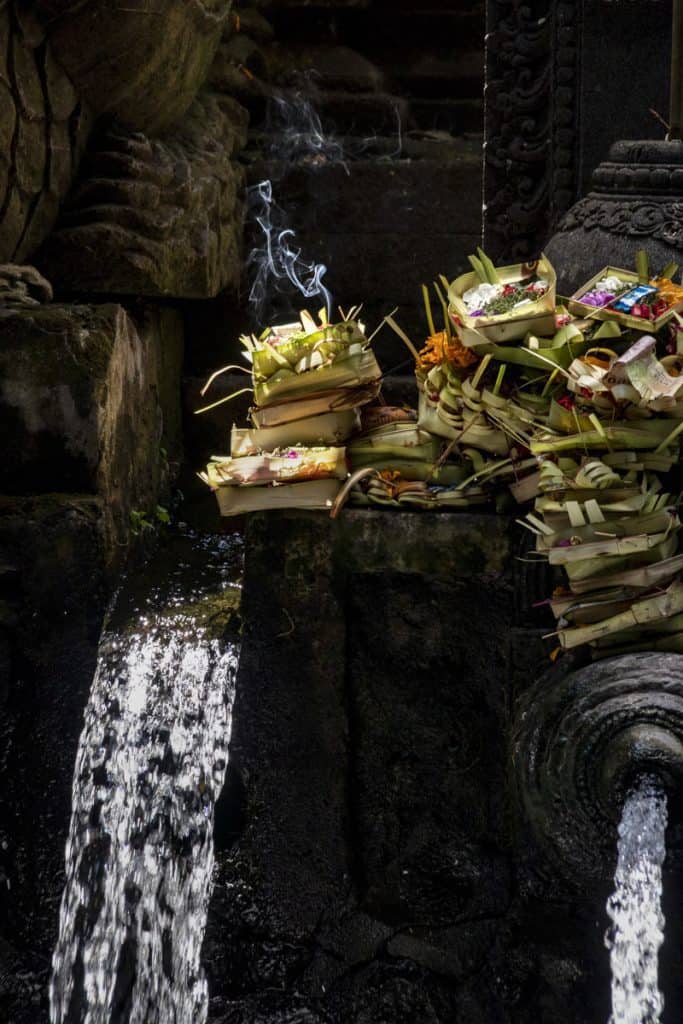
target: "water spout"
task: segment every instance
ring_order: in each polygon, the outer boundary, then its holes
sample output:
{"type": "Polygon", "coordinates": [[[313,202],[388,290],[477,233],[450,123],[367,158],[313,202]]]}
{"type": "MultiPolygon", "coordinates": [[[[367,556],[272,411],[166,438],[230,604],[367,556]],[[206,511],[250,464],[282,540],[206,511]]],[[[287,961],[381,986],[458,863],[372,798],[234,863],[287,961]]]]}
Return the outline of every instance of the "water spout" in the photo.
{"type": "Polygon", "coordinates": [[[680,793],[683,789],[683,656],[676,654],[639,653],[597,662],[570,674],[550,673],[529,690],[519,705],[514,740],[517,791],[524,815],[537,841],[565,881],[585,895],[592,889],[596,894],[613,871],[615,831],[628,796],[640,778],[657,778],[665,793],[680,793]]]}
{"type": "Polygon", "coordinates": [[[626,798],[619,828],[618,862],[615,875],[615,891],[608,901],[607,909],[612,925],[606,938],[612,970],[612,1014],[609,1024],[659,1024],[663,1005],[663,998],[658,985],[658,952],[664,938],[664,919],[661,907],[662,883],[662,867],[666,853],[665,838],[667,819],[667,799],[658,782],[644,778],[626,798]]]}

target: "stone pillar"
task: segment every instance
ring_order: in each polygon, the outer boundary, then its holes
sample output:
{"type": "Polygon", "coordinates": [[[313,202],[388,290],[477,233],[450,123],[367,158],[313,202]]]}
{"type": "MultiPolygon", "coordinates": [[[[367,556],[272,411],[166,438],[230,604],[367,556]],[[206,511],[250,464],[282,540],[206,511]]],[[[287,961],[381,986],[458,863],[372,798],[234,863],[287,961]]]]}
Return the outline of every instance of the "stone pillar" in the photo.
{"type": "Polygon", "coordinates": [[[499,0],[487,0],[487,50],[486,54],[484,230],[486,248],[494,259],[518,259],[537,255],[566,211],[588,187],[591,174],[616,140],[627,138],[663,138],[665,131],[649,111],[650,106],[667,118],[669,91],[669,58],[671,43],[671,6],[664,0],[597,0],[588,4],[577,0],[537,0],[522,4],[499,0]]]}

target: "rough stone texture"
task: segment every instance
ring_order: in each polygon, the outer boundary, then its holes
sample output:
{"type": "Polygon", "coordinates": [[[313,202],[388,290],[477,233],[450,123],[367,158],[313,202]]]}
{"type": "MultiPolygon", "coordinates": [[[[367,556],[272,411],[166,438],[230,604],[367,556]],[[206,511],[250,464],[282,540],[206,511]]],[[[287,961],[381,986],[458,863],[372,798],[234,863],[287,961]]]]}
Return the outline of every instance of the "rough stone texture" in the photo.
{"type": "Polygon", "coordinates": [[[251,526],[242,609],[245,625],[240,676],[250,682],[241,689],[242,712],[232,740],[238,771],[249,779],[246,812],[252,821],[256,842],[248,843],[251,869],[264,882],[259,897],[276,910],[275,930],[285,932],[294,921],[305,936],[316,927],[321,907],[336,899],[349,884],[346,851],[338,839],[346,832],[347,736],[343,667],[346,623],[336,590],[329,541],[332,525],[327,518],[288,519],[283,525],[288,539],[277,564],[273,565],[270,545],[273,529],[268,517],[261,517],[251,526]]]}
{"type": "Polygon", "coordinates": [[[170,128],[183,117],[205,79],[224,30],[231,30],[231,0],[144,0],[127,8],[108,0],[42,0],[34,5],[26,0],[7,0],[0,9],[0,143],[0,261],[22,262],[31,256],[52,228],[65,195],[76,174],[86,141],[98,117],[116,118],[121,130],[157,134],[170,128]]]}
{"type": "Polygon", "coordinates": [[[482,2],[447,4],[388,3],[383,0],[371,0],[362,4],[308,4],[305,0],[284,4],[274,1],[264,7],[275,29],[276,47],[263,47],[265,62],[274,81],[281,86],[296,81],[297,73],[312,69],[319,109],[335,120],[338,131],[353,135],[351,127],[366,127],[368,136],[394,130],[398,113],[404,131],[442,131],[458,137],[465,131],[482,132],[484,13],[482,2]],[[374,123],[361,113],[365,105],[376,112],[374,123]],[[385,124],[382,105],[381,100],[389,115],[385,124]]]}
{"type": "MultiPolygon", "coordinates": [[[[337,523],[312,513],[286,512],[253,515],[249,520],[243,613],[246,626],[233,726],[232,775],[218,817],[217,879],[205,947],[212,996],[211,1019],[226,1024],[466,1024],[598,1024],[606,1019],[609,987],[601,905],[570,901],[551,873],[537,882],[538,863],[528,863],[518,844],[509,778],[507,741],[513,692],[531,685],[517,676],[534,658],[520,650],[524,636],[539,658],[541,625],[533,626],[517,592],[515,553],[523,547],[508,521],[487,515],[419,514],[346,510],[337,523]]],[[[521,591],[530,595],[533,583],[526,578],[521,591]]]]}
{"type": "MultiPolygon", "coordinates": [[[[470,1024],[598,1024],[609,1016],[609,970],[604,944],[606,891],[571,893],[519,825],[519,810],[510,788],[508,743],[512,705],[538,674],[544,657],[542,611],[527,606],[546,583],[513,557],[526,547],[505,520],[481,516],[397,514],[348,510],[335,525],[316,515],[295,512],[253,516],[249,528],[246,602],[247,630],[235,717],[236,759],[220,825],[219,871],[206,948],[213,995],[212,1018],[225,1024],[459,1022],[470,1024]],[[329,738],[322,758],[310,760],[306,790],[296,770],[291,794],[280,777],[282,761],[268,753],[275,745],[297,764],[330,729],[345,729],[339,778],[329,779],[329,738]],[[324,841],[308,861],[301,863],[301,820],[314,806],[324,841]],[[313,679],[331,698],[324,714],[309,698],[313,679]],[[273,605],[258,584],[265,576],[278,596],[273,605]],[[303,634],[296,611],[301,600],[309,630],[303,634]],[[344,880],[336,893],[331,880],[335,867],[344,880]],[[346,714],[340,710],[339,690],[346,694],[346,714]],[[319,797],[327,786],[328,806],[319,797]]],[[[681,990],[676,901],[680,896],[680,878],[666,877],[665,909],[672,921],[661,964],[669,1024],[679,1019],[681,990]]],[[[681,829],[677,826],[671,842],[678,850],[681,829]]]]}
{"type": "Polygon", "coordinates": [[[238,104],[226,97],[206,92],[197,98],[178,129],[160,139],[111,129],[92,142],[78,182],[70,194],[57,227],[36,259],[39,266],[62,293],[164,296],[194,298],[211,296],[223,289],[238,287],[241,262],[242,200],[243,174],[233,160],[245,137],[246,113],[238,104]]]}
{"type": "Polygon", "coordinates": [[[0,427],[6,446],[0,478],[3,493],[20,494],[53,491],[97,494],[104,502],[105,561],[118,564],[130,530],[130,513],[134,510],[150,513],[168,482],[168,463],[179,460],[181,443],[178,384],[182,354],[182,327],[177,312],[142,306],[129,312],[115,304],[96,306],[51,306],[2,310],[3,345],[0,354],[0,427]]]}
{"type": "Polygon", "coordinates": [[[32,306],[51,301],[53,297],[53,293],[50,283],[33,267],[6,263],[0,265],[0,302],[32,306]]]}
{"type": "Polygon", "coordinates": [[[97,112],[110,114],[133,130],[162,131],[181,117],[190,105],[206,76],[232,7],[230,0],[150,0],[124,7],[112,0],[39,0],[37,5],[48,24],[49,37],[60,62],[79,91],[97,112]]]}
{"type": "Polygon", "coordinates": [[[11,260],[22,261],[33,252],[53,225],[62,201],[76,171],[93,119],[92,111],[81,98],[56,58],[53,46],[46,40],[42,25],[31,15],[28,4],[13,0],[0,6],[0,200],[0,263],[11,260]]]}
{"type": "MultiPolygon", "coordinates": [[[[493,749],[488,738],[505,734],[506,692],[500,685],[506,666],[503,646],[486,643],[492,630],[504,630],[508,597],[503,587],[473,572],[458,579],[436,579],[425,575],[406,580],[392,573],[356,576],[351,584],[348,666],[354,748],[353,798],[356,809],[357,863],[365,903],[381,920],[445,928],[462,921],[503,916],[509,899],[509,868],[498,845],[505,780],[505,751],[502,744],[493,749]]],[[[457,530],[467,546],[477,542],[463,530],[457,530]]]]}

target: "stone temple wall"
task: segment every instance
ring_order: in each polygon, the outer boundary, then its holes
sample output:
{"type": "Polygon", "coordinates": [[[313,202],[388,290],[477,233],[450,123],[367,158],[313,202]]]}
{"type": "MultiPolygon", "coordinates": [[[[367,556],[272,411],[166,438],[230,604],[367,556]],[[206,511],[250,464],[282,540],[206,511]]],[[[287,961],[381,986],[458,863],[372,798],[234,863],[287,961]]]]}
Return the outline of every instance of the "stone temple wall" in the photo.
{"type": "MultiPolygon", "coordinates": [[[[16,301],[0,306],[0,429],[5,442],[0,499],[0,1017],[10,1024],[45,1024],[45,987],[56,925],[75,751],[106,603],[122,567],[141,553],[185,459],[189,477],[206,456],[225,447],[229,418],[224,411],[197,427],[198,381],[234,356],[231,340],[244,323],[242,185],[271,176],[309,258],[325,259],[338,302],[366,301],[370,324],[398,303],[403,324],[420,334],[420,282],[440,272],[453,275],[480,235],[483,4],[406,0],[244,0],[144,0],[124,8],[105,0],[10,0],[0,5],[1,260],[0,294],[16,301]],[[291,96],[304,68],[314,68],[312,98],[350,160],[282,159],[280,128],[267,114],[274,87],[291,96]],[[32,260],[55,289],[52,305],[34,299],[51,288],[16,264],[32,260]]],[[[205,949],[214,1021],[228,1024],[598,1024],[609,1012],[602,893],[579,893],[549,869],[520,825],[509,777],[510,729],[515,702],[547,664],[546,625],[533,601],[545,595],[508,520],[483,516],[346,513],[335,524],[322,515],[258,515],[249,523],[242,657],[228,782],[218,811],[216,882],[205,949]]],[[[489,92],[488,227],[495,221],[492,254],[535,243],[577,186],[577,30],[590,5],[489,2],[489,65],[505,82],[489,92]]],[[[678,889],[667,879],[669,941],[663,968],[670,1024],[681,1019],[678,889]]],[[[404,361],[404,354],[383,339],[379,350],[386,369],[404,361]]],[[[197,520],[218,525],[211,496],[202,491],[197,520]]],[[[629,11],[666,6],[627,1],[629,11]]]]}
{"type": "Polygon", "coordinates": [[[526,3],[511,3],[507,0],[486,0],[487,38],[486,54],[484,224],[485,246],[492,258],[516,260],[537,256],[570,206],[589,190],[591,175],[619,139],[664,139],[666,129],[651,111],[668,120],[672,5],[664,0],[537,0],[526,3]]]}
{"type": "MultiPolygon", "coordinates": [[[[249,519],[243,612],[244,628],[228,783],[217,809],[217,876],[205,946],[214,1020],[226,1024],[292,1022],[348,1024],[604,1024],[609,1015],[609,959],[604,943],[610,865],[603,885],[563,877],[538,849],[520,811],[513,781],[511,732],[517,701],[550,666],[547,610],[533,606],[550,591],[546,572],[525,558],[525,534],[503,517],[481,514],[421,514],[346,509],[335,523],[317,514],[294,512],[260,514],[249,519]]],[[[664,885],[667,934],[660,971],[668,1024],[681,1018],[680,879],[667,870],[664,885]]]]}

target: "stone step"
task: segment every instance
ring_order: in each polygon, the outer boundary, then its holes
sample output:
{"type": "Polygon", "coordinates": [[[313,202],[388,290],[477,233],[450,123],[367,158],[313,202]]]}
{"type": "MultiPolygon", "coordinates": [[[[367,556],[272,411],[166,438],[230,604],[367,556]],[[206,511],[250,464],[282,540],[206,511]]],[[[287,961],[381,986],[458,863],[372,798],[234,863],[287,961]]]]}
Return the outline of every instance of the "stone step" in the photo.
{"type": "Polygon", "coordinates": [[[392,8],[390,12],[375,5],[369,9],[347,6],[330,14],[329,10],[309,5],[287,8],[269,15],[269,19],[279,40],[294,40],[307,43],[338,42],[363,50],[372,59],[373,50],[379,40],[383,46],[391,42],[398,52],[414,44],[430,47],[443,44],[449,40],[459,43],[471,42],[475,46],[479,43],[483,47],[485,20],[481,11],[474,9],[456,9],[403,10],[392,8]]]}
{"type": "MultiPolygon", "coordinates": [[[[392,80],[402,86],[401,92],[411,97],[424,97],[441,99],[455,97],[480,98],[483,92],[484,72],[482,53],[478,52],[460,53],[456,50],[439,52],[435,51],[429,54],[420,53],[408,55],[397,69],[389,65],[392,80]]],[[[379,63],[386,63],[379,54],[379,63]]]]}
{"type": "Polygon", "coordinates": [[[477,13],[456,11],[442,12],[394,12],[390,14],[381,10],[374,10],[363,18],[350,19],[345,28],[346,37],[349,43],[376,60],[380,63],[396,64],[404,53],[419,48],[422,53],[428,54],[449,48],[459,51],[479,51],[482,69],[485,31],[485,20],[477,13]]]}
{"type": "Polygon", "coordinates": [[[305,69],[310,78],[312,88],[317,94],[336,89],[353,93],[378,92],[384,88],[384,77],[375,60],[361,54],[351,46],[331,45],[306,45],[298,41],[285,47],[275,47],[269,56],[271,76],[275,83],[285,83],[300,76],[300,69],[305,69]]]}
{"type": "Polygon", "coordinates": [[[431,100],[414,100],[410,102],[410,108],[412,123],[423,130],[434,130],[448,133],[453,136],[460,136],[473,133],[483,133],[484,121],[483,100],[462,99],[458,100],[431,100]]]}
{"type": "MultiPolygon", "coordinates": [[[[481,240],[481,149],[474,142],[459,146],[434,144],[422,143],[423,158],[385,162],[373,161],[315,167],[310,165],[287,167],[271,163],[255,163],[248,171],[251,182],[272,178],[274,197],[281,209],[285,225],[297,232],[293,242],[307,261],[322,262],[328,267],[325,283],[333,293],[335,305],[347,306],[363,301],[366,322],[372,330],[397,304],[400,308],[399,319],[409,333],[419,337],[425,332],[420,284],[445,274],[451,278],[467,269],[467,256],[481,240]]],[[[387,369],[405,359],[403,347],[391,332],[384,331],[377,344],[387,369]]],[[[247,247],[260,244],[260,239],[248,230],[247,247]]]]}
{"type": "Polygon", "coordinates": [[[399,124],[405,129],[409,126],[409,107],[407,101],[401,97],[384,93],[372,94],[356,94],[339,90],[330,90],[320,95],[318,107],[323,123],[331,133],[342,132],[349,135],[358,132],[372,134],[394,134],[399,124]]]}

